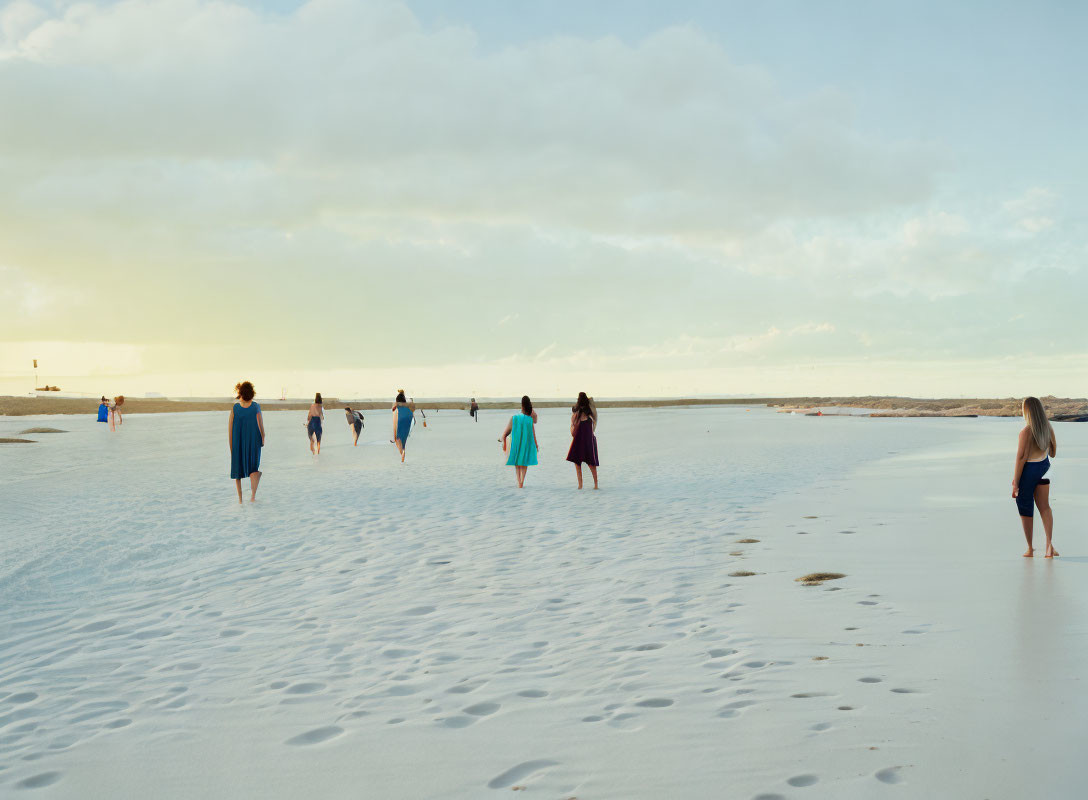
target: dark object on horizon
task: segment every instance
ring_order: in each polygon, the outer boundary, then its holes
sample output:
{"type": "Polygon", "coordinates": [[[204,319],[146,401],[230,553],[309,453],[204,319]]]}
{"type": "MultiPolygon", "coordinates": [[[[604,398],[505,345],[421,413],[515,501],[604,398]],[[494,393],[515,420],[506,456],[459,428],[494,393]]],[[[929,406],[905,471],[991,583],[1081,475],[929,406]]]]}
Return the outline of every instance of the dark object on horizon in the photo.
{"type": "Polygon", "coordinates": [[[59,387],[47,385],[43,387],[36,387],[35,391],[52,391],[54,392],[61,391],[59,387]]]}
{"type": "Polygon", "coordinates": [[[1083,415],[1068,414],[1064,415],[1056,415],[1051,417],[1051,421],[1074,422],[1088,422],[1088,415],[1083,415]]]}

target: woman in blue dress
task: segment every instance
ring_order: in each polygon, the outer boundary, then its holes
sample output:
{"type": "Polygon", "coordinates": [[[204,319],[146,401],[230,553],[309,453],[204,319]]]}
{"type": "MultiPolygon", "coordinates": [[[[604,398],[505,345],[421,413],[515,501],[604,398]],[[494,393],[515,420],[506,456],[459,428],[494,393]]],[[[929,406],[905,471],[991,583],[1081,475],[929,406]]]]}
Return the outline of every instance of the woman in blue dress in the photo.
{"type": "Polygon", "coordinates": [[[251,502],[255,502],[255,496],[262,473],[259,469],[261,450],[265,442],[265,432],[260,405],[253,401],[255,391],[252,382],[245,381],[235,386],[238,401],[232,409],[228,422],[228,441],[231,453],[231,478],[235,480],[239,503],[242,503],[242,479],[249,477],[251,488],[251,502]]]}
{"type": "Polygon", "coordinates": [[[102,396],[98,410],[97,422],[108,423],[109,406],[105,396],[102,396]]]}
{"type": "Polygon", "coordinates": [[[515,466],[517,483],[518,488],[523,488],[528,467],[538,463],[537,458],[538,446],[535,433],[535,426],[537,415],[528,396],[523,396],[521,400],[521,412],[512,416],[504,432],[501,440],[504,452],[507,448],[507,437],[511,438],[507,465],[515,466]]]}
{"type": "Polygon", "coordinates": [[[413,419],[413,413],[406,400],[403,390],[398,392],[393,410],[393,431],[394,441],[401,456],[401,461],[404,462],[406,441],[409,435],[413,419]]]}

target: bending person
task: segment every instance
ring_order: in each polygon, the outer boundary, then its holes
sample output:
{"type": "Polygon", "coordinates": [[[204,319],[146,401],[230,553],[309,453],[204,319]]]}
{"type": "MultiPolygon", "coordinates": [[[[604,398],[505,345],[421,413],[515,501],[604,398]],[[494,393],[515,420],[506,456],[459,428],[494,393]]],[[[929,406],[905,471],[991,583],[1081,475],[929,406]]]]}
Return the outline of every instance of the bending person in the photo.
{"type": "Polygon", "coordinates": [[[309,410],[306,423],[310,445],[311,453],[319,455],[321,447],[323,414],[323,401],[320,393],[316,393],[314,401],[309,410]],[[315,452],[315,442],[316,444],[316,453],[315,452]]]}
{"type": "Polygon", "coordinates": [[[538,445],[535,432],[535,426],[537,415],[528,396],[523,396],[521,400],[521,411],[511,417],[501,439],[503,450],[507,449],[506,438],[511,437],[510,447],[507,465],[515,466],[517,484],[518,488],[523,488],[528,466],[537,465],[538,445]]]}
{"type": "Polygon", "coordinates": [[[260,465],[261,450],[265,441],[265,430],[263,424],[263,418],[259,404],[253,401],[255,391],[252,382],[245,381],[236,385],[236,395],[239,401],[233,407],[228,420],[228,440],[231,456],[231,478],[235,480],[239,503],[242,503],[242,479],[249,477],[251,488],[251,502],[255,502],[255,496],[262,473],[259,469],[260,465]]]}
{"type": "Polygon", "coordinates": [[[599,466],[599,460],[595,430],[597,419],[596,409],[585,392],[580,392],[572,410],[571,427],[572,442],[566,460],[575,464],[578,488],[583,489],[582,464],[587,464],[594,480],[594,489],[599,489],[597,470],[599,466]]]}
{"type": "Polygon", "coordinates": [[[364,417],[360,412],[352,410],[351,407],[345,406],[345,412],[350,431],[353,429],[354,435],[353,442],[353,446],[357,446],[359,434],[364,426],[364,417]]]}
{"type": "Polygon", "coordinates": [[[1041,402],[1036,397],[1028,397],[1023,401],[1022,412],[1026,424],[1019,434],[1017,452],[1012,483],[1012,496],[1016,502],[1028,548],[1023,557],[1033,557],[1033,529],[1034,507],[1038,506],[1044,529],[1046,541],[1045,558],[1051,558],[1059,555],[1052,545],[1053,515],[1049,500],[1050,481],[1044,477],[1050,466],[1049,458],[1056,455],[1056,439],[1041,402]]]}

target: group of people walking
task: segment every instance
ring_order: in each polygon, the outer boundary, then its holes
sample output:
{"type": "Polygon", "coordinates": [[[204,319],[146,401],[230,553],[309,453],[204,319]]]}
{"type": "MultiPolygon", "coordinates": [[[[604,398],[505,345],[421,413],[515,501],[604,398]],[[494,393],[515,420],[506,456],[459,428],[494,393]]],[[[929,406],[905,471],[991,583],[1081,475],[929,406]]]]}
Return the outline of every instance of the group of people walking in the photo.
{"type": "MultiPolygon", "coordinates": [[[[260,405],[254,401],[255,391],[252,382],[244,381],[234,386],[237,400],[230,413],[228,421],[228,443],[231,455],[231,478],[235,481],[239,502],[243,502],[242,480],[249,478],[251,491],[250,501],[254,503],[261,475],[260,466],[261,451],[267,439],[260,405]]],[[[518,488],[523,488],[528,467],[537,465],[539,448],[535,428],[538,418],[529,396],[522,396],[521,411],[511,417],[500,440],[504,452],[508,451],[507,466],[514,466],[518,488]]],[[[582,464],[587,465],[592,475],[595,489],[599,489],[598,474],[599,460],[595,432],[597,421],[597,409],[592,399],[582,392],[578,396],[572,411],[570,428],[572,439],[566,460],[575,465],[579,490],[583,488],[582,464]]],[[[406,455],[406,446],[417,411],[413,400],[400,389],[392,407],[392,439],[404,463],[406,455]]],[[[318,392],[308,411],[305,424],[311,451],[315,456],[320,454],[324,417],[323,399],[318,392]]],[[[345,414],[356,447],[365,419],[363,414],[346,405],[345,414]]],[[[479,420],[479,407],[473,397],[469,413],[475,421],[479,420]]],[[[423,426],[427,426],[425,413],[419,408],[423,426]]]]}

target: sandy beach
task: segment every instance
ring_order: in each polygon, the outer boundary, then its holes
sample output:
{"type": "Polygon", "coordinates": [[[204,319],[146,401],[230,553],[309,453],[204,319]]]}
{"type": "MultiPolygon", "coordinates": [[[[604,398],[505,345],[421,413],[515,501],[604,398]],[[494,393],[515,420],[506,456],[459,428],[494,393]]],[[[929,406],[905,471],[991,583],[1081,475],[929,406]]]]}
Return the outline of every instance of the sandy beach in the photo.
{"type": "MultiPolygon", "coordinates": [[[[1088,702],[1079,692],[1088,643],[1087,559],[1079,535],[1088,520],[1088,427],[1058,424],[1059,455],[1052,471],[1058,560],[1028,559],[1007,488],[1018,422],[1006,419],[889,419],[817,418],[724,408],[614,410],[600,417],[601,491],[575,491],[566,412],[543,410],[539,430],[542,460],[519,493],[496,443],[505,415],[436,414],[412,435],[403,467],[388,440],[388,414],[370,413],[358,448],[351,448],[346,424],[331,413],[321,458],[310,457],[299,412],[270,412],[259,503],[239,507],[228,479],[224,413],[132,415],[115,435],[88,416],[47,420],[67,432],[4,448],[0,501],[10,531],[0,543],[0,792],[44,798],[332,797],[479,798],[517,792],[540,798],[1073,798],[1083,793],[1079,756],[1088,702]],[[808,587],[795,580],[817,570],[846,576],[808,587]]],[[[10,437],[42,419],[0,417],[0,437],[10,437]]]]}

